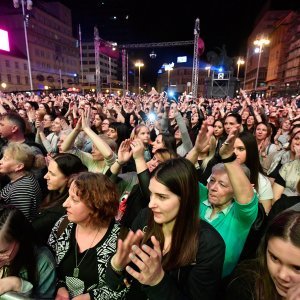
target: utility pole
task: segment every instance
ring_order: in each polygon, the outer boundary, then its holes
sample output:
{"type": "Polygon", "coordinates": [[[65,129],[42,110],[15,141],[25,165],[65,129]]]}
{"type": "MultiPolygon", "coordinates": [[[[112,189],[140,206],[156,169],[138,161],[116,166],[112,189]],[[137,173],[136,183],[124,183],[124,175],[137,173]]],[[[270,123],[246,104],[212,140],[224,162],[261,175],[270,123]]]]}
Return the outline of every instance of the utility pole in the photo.
{"type": "MultiPolygon", "coordinates": [[[[29,20],[29,15],[27,14],[25,14],[25,0],[17,0],[13,0],[13,4],[15,8],[19,8],[19,4],[21,3],[22,8],[23,22],[25,39],[26,53],[27,57],[28,71],[30,87],[31,90],[33,90],[32,74],[31,69],[31,65],[29,49],[28,41],[27,28],[29,20]]],[[[31,10],[32,8],[32,2],[31,0],[27,0],[27,10],[31,10]]]]}
{"type": "Polygon", "coordinates": [[[194,49],[193,64],[192,83],[192,96],[194,101],[195,101],[197,97],[198,83],[199,65],[198,58],[198,44],[199,42],[200,26],[199,24],[200,22],[198,17],[195,22],[194,35],[194,49]]]}
{"type": "Polygon", "coordinates": [[[95,57],[95,61],[96,79],[96,91],[98,93],[96,94],[101,93],[101,82],[100,65],[100,59],[99,55],[100,41],[98,28],[95,25],[94,30],[94,39],[95,57]]]}

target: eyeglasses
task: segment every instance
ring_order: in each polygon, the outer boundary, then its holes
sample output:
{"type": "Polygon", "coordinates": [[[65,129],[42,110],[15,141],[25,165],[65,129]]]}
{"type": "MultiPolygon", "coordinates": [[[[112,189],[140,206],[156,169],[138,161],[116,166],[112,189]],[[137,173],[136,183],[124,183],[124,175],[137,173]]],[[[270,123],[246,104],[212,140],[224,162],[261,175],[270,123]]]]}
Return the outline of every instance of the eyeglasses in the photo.
{"type": "Polygon", "coordinates": [[[109,123],[102,123],[102,125],[109,125],[109,123]]]}

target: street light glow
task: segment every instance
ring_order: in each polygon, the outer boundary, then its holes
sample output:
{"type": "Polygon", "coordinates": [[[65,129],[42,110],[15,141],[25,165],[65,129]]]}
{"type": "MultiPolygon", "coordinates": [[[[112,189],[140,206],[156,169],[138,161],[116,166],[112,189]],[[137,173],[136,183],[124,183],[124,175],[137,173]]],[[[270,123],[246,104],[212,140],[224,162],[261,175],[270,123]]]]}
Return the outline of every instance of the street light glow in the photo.
{"type": "Polygon", "coordinates": [[[245,60],[244,59],[239,57],[237,61],[238,68],[237,69],[237,80],[239,76],[240,65],[244,65],[245,64],[245,60]]]}
{"type": "Polygon", "coordinates": [[[139,84],[138,91],[139,95],[141,90],[140,81],[140,68],[144,66],[144,63],[142,61],[138,61],[135,63],[135,67],[138,67],[139,74],[138,77],[138,82],[139,84]]]}
{"type": "Polygon", "coordinates": [[[263,38],[257,39],[253,42],[255,46],[258,46],[258,55],[259,53],[258,59],[257,70],[255,84],[255,90],[257,89],[259,73],[260,63],[263,46],[266,46],[270,44],[270,40],[266,38],[262,37],[263,38]]]}

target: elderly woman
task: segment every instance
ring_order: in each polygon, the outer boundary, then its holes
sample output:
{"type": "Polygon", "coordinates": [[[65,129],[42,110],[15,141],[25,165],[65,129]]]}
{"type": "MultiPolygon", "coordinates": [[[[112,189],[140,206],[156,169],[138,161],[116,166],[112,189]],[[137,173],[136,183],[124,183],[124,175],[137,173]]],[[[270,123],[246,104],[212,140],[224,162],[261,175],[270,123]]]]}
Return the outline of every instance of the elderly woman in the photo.
{"type": "MultiPolygon", "coordinates": [[[[254,191],[250,182],[242,167],[237,161],[234,151],[234,144],[238,134],[239,125],[232,125],[227,138],[220,149],[221,163],[214,166],[209,181],[207,189],[204,185],[200,184],[200,210],[199,214],[201,218],[211,224],[220,234],[223,238],[226,245],[225,260],[223,268],[223,276],[227,276],[232,272],[238,261],[251,228],[258,214],[258,197],[254,191]]],[[[207,130],[207,124],[205,121],[199,132],[193,151],[196,157],[207,146],[211,134],[207,130]]]]}
{"type": "Polygon", "coordinates": [[[0,161],[0,174],[9,176],[10,181],[0,192],[0,198],[2,203],[12,205],[21,210],[30,222],[35,217],[37,205],[41,202],[42,196],[41,190],[37,180],[35,178],[29,171],[35,166],[36,162],[34,154],[28,145],[14,142],[10,142],[4,150],[3,157],[0,161]]]}
{"type": "Polygon", "coordinates": [[[88,172],[83,172],[74,177],[69,189],[69,196],[63,204],[67,212],[67,220],[64,216],[57,222],[52,231],[48,241],[49,246],[53,249],[58,266],[58,287],[56,299],[122,299],[123,295],[126,291],[118,292],[111,291],[104,281],[106,267],[110,256],[115,252],[116,248],[117,238],[121,227],[114,221],[117,214],[119,202],[115,187],[111,181],[105,175],[88,172]]]}

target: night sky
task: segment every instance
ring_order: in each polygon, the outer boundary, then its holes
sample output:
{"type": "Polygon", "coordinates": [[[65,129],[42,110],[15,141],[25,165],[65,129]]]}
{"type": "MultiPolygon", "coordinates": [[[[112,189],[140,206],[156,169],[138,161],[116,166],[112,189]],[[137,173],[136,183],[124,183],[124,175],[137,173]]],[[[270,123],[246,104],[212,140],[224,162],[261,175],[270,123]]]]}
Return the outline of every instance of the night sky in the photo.
{"type": "MultiPolygon", "coordinates": [[[[194,40],[194,27],[196,18],[200,18],[200,36],[204,40],[206,52],[225,44],[229,56],[244,55],[247,37],[251,31],[256,18],[267,0],[225,0],[193,1],[187,0],[178,2],[182,4],[175,4],[175,1],[165,0],[140,1],[108,0],[93,0],[77,1],[63,0],[63,2],[72,9],[74,21],[76,25],[80,23],[82,27],[83,39],[93,38],[93,26],[97,23],[100,37],[120,43],[137,43],[194,40]],[[73,2],[77,3],[75,7],[73,2]]],[[[193,54],[193,46],[185,47],[164,48],[154,49],[158,55],[155,61],[148,58],[149,54],[153,49],[131,50],[129,55],[133,60],[140,58],[146,59],[145,66],[151,64],[159,66],[167,60],[171,61],[170,54],[172,58],[177,55],[193,54]]],[[[201,59],[205,59],[205,52],[201,59]]]]}
{"type": "MultiPolygon", "coordinates": [[[[113,41],[119,44],[125,43],[142,43],[193,40],[194,36],[193,32],[196,17],[200,19],[200,35],[205,44],[205,51],[200,59],[205,61],[207,51],[214,50],[218,47],[226,46],[227,53],[230,57],[245,56],[247,38],[251,32],[260,13],[269,1],[265,0],[182,0],[176,1],[164,0],[60,0],[72,10],[74,29],[74,36],[78,37],[78,24],[81,24],[83,40],[93,40],[93,27],[97,25],[100,37],[106,40],[113,41]]],[[[174,61],[177,56],[193,54],[193,46],[183,47],[131,50],[129,52],[129,58],[131,62],[137,59],[143,59],[144,63],[143,74],[145,80],[153,80],[159,67],[164,63],[174,61]],[[158,57],[154,60],[149,59],[149,55],[153,49],[158,57]]],[[[300,0],[271,0],[272,9],[300,9],[300,0]]],[[[33,0],[33,4],[38,0],[33,0]]]]}
{"type": "MultiPolygon", "coordinates": [[[[182,4],[177,4],[173,1],[167,0],[132,0],[128,1],[124,0],[62,0],[62,2],[72,9],[74,25],[74,34],[79,23],[81,24],[83,40],[93,39],[93,26],[98,25],[100,37],[107,40],[114,41],[120,44],[125,43],[165,42],[170,41],[193,40],[194,36],[193,32],[196,17],[200,19],[200,35],[205,44],[205,51],[200,60],[206,60],[206,52],[225,45],[229,56],[245,56],[247,38],[251,32],[260,13],[269,2],[265,0],[195,0],[175,1],[182,4]]],[[[137,59],[143,59],[145,66],[143,70],[144,80],[153,81],[160,66],[164,63],[174,61],[177,55],[193,55],[193,46],[185,47],[164,48],[152,49],[130,50],[129,57],[132,62],[137,59]],[[148,56],[153,49],[157,54],[157,58],[153,61],[148,56]]],[[[271,6],[276,9],[300,9],[300,0],[271,0],[271,6]]]]}

